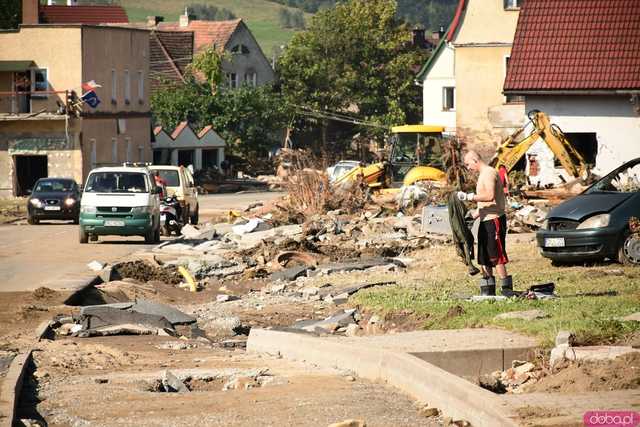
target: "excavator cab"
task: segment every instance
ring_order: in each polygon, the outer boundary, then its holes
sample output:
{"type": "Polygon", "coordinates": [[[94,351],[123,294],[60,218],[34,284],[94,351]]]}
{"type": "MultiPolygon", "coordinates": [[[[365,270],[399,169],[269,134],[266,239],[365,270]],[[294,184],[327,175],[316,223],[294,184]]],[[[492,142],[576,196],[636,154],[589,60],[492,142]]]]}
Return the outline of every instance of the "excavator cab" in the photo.
{"type": "Polygon", "coordinates": [[[432,125],[403,125],[392,128],[390,156],[388,160],[389,174],[389,179],[391,186],[410,185],[420,181],[433,181],[437,183],[446,183],[445,167],[443,159],[444,149],[444,127],[432,125]]]}

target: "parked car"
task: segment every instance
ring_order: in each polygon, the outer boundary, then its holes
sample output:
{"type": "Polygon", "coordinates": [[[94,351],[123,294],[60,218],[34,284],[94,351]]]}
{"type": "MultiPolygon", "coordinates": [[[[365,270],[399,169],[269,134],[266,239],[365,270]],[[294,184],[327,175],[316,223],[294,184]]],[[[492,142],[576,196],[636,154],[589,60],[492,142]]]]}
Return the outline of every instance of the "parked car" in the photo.
{"type": "Polygon", "coordinates": [[[543,256],[557,262],[578,262],[608,258],[627,264],[640,264],[640,237],[629,232],[629,221],[631,217],[640,217],[640,157],[623,165],[596,182],[581,194],[560,204],[549,212],[542,228],[537,233],[537,242],[543,256]]]}
{"type": "Polygon", "coordinates": [[[184,224],[191,222],[191,224],[197,224],[199,219],[199,209],[198,194],[193,177],[189,169],[181,166],[161,165],[152,165],[148,167],[153,173],[158,172],[160,176],[165,182],[168,196],[176,196],[180,204],[182,212],[182,220],[184,224]]]}
{"type": "Polygon", "coordinates": [[[41,178],[35,184],[27,202],[28,224],[37,224],[42,220],[71,220],[77,225],[79,218],[80,201],[81,195],[77,182],[70,178],[41,178]]]}
{"type": "Polygon", "coordinates": [[[330,182],[334,182],[343,175],[355,168],[361,165],[359,161],[343,160],[330,167],[326,171],[330,182]]]}
{"type": "Polygon", "coordinates": [[[147,167],[103,167],[92,170],[87,178],[81,202],[80,217],[79,239],[80,243],[87,243],[89,239],[97,240],[99,235],[120,235],[127,236],[136,235],[143,236],[147,243],[159,242],[160,236],[159,189],[156,185],[150,171],[147,167]]]}

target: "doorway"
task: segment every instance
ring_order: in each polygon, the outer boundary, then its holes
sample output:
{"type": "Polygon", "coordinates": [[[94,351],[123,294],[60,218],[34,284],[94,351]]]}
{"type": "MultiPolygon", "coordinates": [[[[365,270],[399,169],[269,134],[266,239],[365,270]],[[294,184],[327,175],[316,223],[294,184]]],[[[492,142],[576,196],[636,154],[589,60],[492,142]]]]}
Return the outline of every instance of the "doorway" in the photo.
{"type": "Polygon", "coordinates": [[[179,150],[178,153],[178,166],[182,166],[187,167],[190,165],[194,165],[194,150],[179,150]]]}
{"type": "Polygon", "coordinates": [[[29,156],[25,155],[14,156],[16,183],[16,196],[23,196],[28,194],[26,190],[31,190],[38,179],[48,176],[48,160],[46,155],[33,155],[29,156]]]}

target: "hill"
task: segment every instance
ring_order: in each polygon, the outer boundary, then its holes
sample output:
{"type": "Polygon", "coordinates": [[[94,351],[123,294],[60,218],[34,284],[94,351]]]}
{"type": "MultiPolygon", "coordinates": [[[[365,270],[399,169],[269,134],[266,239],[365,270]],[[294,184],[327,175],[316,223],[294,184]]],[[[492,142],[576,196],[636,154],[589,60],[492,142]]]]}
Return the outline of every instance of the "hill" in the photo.
{"type": "MultiPolygon", "coordinates": [[[[267,57],[271,57],[274,50],[287,43],[296,31],[281,28],[279,21],[279,13],[283,7],[292,12],[300,10],[266,0],[133,0],[121,0],[117,2],[124,7],[131,21],[146,21],[146,16],[157,15],[164,16],[165,21],[177,21],[180,14],[184,12],[185,6],[193,3],[208,4],[231,11],[238,17],[243,19],[253,33],[267,57]]],[[[306,13],[305,18],[310,18],[310,14],[306,13]]]]}

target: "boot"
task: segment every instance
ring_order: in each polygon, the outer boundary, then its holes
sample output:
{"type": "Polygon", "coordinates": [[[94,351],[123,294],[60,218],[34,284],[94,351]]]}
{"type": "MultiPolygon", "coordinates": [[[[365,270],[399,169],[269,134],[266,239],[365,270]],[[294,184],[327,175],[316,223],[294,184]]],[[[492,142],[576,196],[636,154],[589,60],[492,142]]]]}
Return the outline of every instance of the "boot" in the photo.
{"type": "Polygon", "coordinates": [[[513,287],[512,276],[511,277],[510,275],[506,277],[501,279],[501,293],[503,296],[510,297],[519,295],[519,293],[513,291],[513,287]]]}
{"type": "Polygon", "coordinates": [[[493,277],[483,278],[480,281],[480,295],[483,296],[495,296],[496,294],[496,290],[495,277],[491,276],[493,277]]]}

